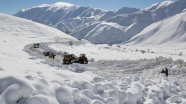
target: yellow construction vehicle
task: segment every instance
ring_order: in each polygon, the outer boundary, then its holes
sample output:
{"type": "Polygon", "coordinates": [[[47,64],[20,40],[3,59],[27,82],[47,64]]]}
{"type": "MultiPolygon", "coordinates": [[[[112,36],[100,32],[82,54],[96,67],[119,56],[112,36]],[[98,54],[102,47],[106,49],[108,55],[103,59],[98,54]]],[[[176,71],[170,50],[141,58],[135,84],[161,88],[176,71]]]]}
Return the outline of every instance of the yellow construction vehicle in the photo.
{"type": "Polygon", "coordinates": [[[67,54],[63,55],[63,64],[68,64],[77,63],[78,62],[78,58],[73,54],[67,54]]]}
{"type": "Polygon", "coordinates": [[[82,64],[88,64],[88,60],[85,54],[80,54],[80,56],[78,60],[79,63],[82,64]]]}

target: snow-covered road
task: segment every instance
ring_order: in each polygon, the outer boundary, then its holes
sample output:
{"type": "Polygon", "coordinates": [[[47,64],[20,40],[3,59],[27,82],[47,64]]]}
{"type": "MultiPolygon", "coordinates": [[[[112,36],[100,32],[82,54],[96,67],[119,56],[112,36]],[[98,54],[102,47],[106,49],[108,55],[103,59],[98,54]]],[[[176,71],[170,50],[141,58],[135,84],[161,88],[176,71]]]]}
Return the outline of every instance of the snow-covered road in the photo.
{"type": "MultiPolygon", "coordinates": [[[[40,44],[40,48],[29,48],[27,47],[32,47],[32,44],[25,47],[25,51],[26,51],[30,54],[35,56],[39,58],[43,58],[46,60],[42,63],[48,64],[59,69],[65,67],[66,70],[74,71],[75,72],[79,72],[90,71],[96,74],[105,78],[106,80],[111,81],[116,81],[121,80],[126,77],[136,75],[147,76],[152,79],[154,79],[158,77],[159,76],[162,69],[167,68],[169,69],[169,77],[175,79],[173,80],[178,80],[184,85],[182,86],[186,86],[186,81],[184,80],[184,76],[186,73],[186,63],[182,60],[177,60],[177,61],[170,59],[172,58],[158,57],[150,59],[129,60],[104,60],[92,61],[88,63],[90,64],[80,64],[64,65],[62,64],[63,54],[63,53],[67,51],[65,50],[58,52],[50,47],[50,46],[54,45],[63,44],[68,45],[68,41],[62,43],[58,42],[52,42],[42,43],[40,44]],[[47,51],[45,50],[57,53],[55,59],[51,59],[43,56],[42,52],[47,51]],[[182,77],[181,79],[179,78],[182,77]]],[[[84,42],[77,42],[76,45],[80,45],[84,42]]],[[[126,49],[122,50],[126,52],[126,49]]],[[[98,48],[100,49],[102,46],[98,48]]]]}
{"type": "MultiPolygon", "coordinates": [[[[157,69],[153,71],[155,72],[154,73],[160,74],[158,73],[162,71],[160,70],[166,67],[171,69],[171,67],[176,66],[177,66],[181,68],[186,66],[186,63],[182,60],[173,60],[172,58],[168,58],[160,56],[156,57],[157,58],[141,59],[134,60],[124,59],[120,58],[120,60],[116,60],[118,56],[111,56],[110,58],[115,60],[108,60],[104,60],[100,58],[96,59],[98,57],[103,56],[105,55],[101,53],[108,53],[108,51],[113,51],[112,47],[108,47],[108,49],[104,50],[105,52],[100,51],[100,53],[92,51],[91,53],[95,54],[98,56],[96,57],[89,58],[89,64],[82,64],[84,65],[78,64],[78,65],[82,67],[86,67],[84,68],[89,71],[98,72],[97,74],[104,73],[108,73],[104,75],[110,75],[110,73],[113,77],[115,72],[116,75],[114,76],[121,77],[123,73],[124,74],[135,74],[144,73],[144,71],[148,71],[153,69],[157,69]]],[[[68,42],[69,41],[67,41],[62,43],[58,42],[44,42],[40,44],[40,48],[28,48],[33,46],[31,45],[33,44],[25,46],[25,51],[32,55],[33,55],[39,58],[45,58],[45,61],[50,60],[54,61],[52,62],[54,63],[60,67],[61,67],[62,63],[63,56],[64,52],[68,52],[68,50],[65,49],[67,48],[61,49],[60,50],[60,51],[54,49],[51,47],[59,47],[59,44],[66,45],[67,45],[67,47],[72,47],[72,46],[68,46],[68,42]],[[46,57],[44,57],[42,53],[45,51],[49,51],[53,52],[57,54],[55,58],[56,59],[50,59],[46,57]],[[60,66],[57,64],[61,64],[60,66]]],[[[71,52],[75,54],[78,55],[77,53],[82,53],[80,52],[85,50],[76,50],[75,51],[76,47],[82,48],[81,44],[85,44],[86,43],[80,41],[75,44],[79,46],[73,46],[73,49],[74,48],[71,52]],[[78,52],[76,53],[73,52],[78,52]]],[[[124,49],[118,48],[120,49],[117,53],[129,51],[125,48],[122,48],[124,49]]],[[[102,46],[98,46],[96,47],[90,47],[93,48],[97,48],[97,50],[100,50],[106,48],[102,46]]],[[[184,69],[181,69],[183,73],[184,71],[185,73],[184,69]]],[[[90,52],[87,52],[87,54],[90,54],[90,52]]],[[[52,65],[52,66],[56,66],[54,65],[52,65]]],[[[180,72],[179,69],[178,72],[180,72]]],[[[87,46],[82,46],[85,47],[87,46]]],[[[114,49],[117,50],[119,49],[114,49]]],[[[115,50],[115,52],[114,55],[116,52],[115,50]]],[[[49,62],[48,64],[50,64],[51,65],[49,62]]]]}

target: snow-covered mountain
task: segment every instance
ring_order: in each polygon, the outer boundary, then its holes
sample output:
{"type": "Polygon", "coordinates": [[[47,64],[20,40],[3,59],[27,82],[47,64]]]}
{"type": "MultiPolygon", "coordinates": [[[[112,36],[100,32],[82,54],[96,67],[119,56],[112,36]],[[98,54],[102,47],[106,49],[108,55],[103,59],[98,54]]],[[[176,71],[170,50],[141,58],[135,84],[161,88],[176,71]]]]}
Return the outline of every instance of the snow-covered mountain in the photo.
{"type": "Polygon", "coordinates": [[[61,2],[57,2],[59,3],[51,4],[53,5],[45,4],[33,7],[28,9],[24,9],[19,12],[16,14],[14,15],[16,16],[24,18],[37,22],[48,25],[54,27],[55,27],[64,32],[73,32],[81,28],[85,27],[93,22],[105,13],[107,11],[100,9],[96,9],[88,7],[78,6],[72,4],[61,2]]]}
{"type": "Polygon", "coordinates": [[[138,34],[129,40],[130,44],[147,45],[158,45],[165,44],[170,46],[174,45],[175,46],[179,44],[186,45],[186,12],[184,9],[183,12],[179,14],[175,15],[171,17],[158,22],[154,23],[147,27],[142,31],[138,34]]]}
{"type": "MultiPolygon", "coordinates": [[[[56,6],[56,4],[50,5],[38,6],[28,9],[24,9],[16,14],[14,15],[16,16],[28,19],[45,24],[58,28],[60,30],[68,32],[71,35],[79,39],[86,39],[94,43],[120,43],[125,42],[129,40],[134,36],[139,33],[146,27],[155,22],[160,21],[164,19],[179,13],[185,9],[186,7],[186,1],[184,0],[179,0],[177,1],[164,1],[160,3],[157,3],[151,6],[141,10],[133,8],[127,8],[125,7],[115,11],[106,11],[99,9],[95,9],[87,7],[76,6],[71,4],[67,4],[68,8],[64,6],[56,6]]],[[[63,5],[67,5],[64,3],[60,3],[63,5]]]]}
{"type": "Polygon", "coordinates": [[[107,19],[118,15],[127,14],[133,13],[138,11],[141,9],[132,8],[124,7],[122,8],[114,11],[110,11],[106,12],[103,16],[100,17],[102,18],[99,18],[99,21],[103,21],[107,19]]]}
{"type": "MultiPolygon", "coordinates": [[[[185,0],[182,0],[178,1],[165,1],[161,3],[158,3],[149,7],[133,13],[127,14],[122,14],[114,16],[115,17],[111,16],[111,18],[107,18],[106,20],[97,22],[97,25],[93,24],[90,26],[74,33],[72,34],[76,37],[79,37],[76,35],[82,34],[80,35],[85,34],[84,38],[92,42],[97,43],[120,43],[126,41],[130,39],[137,34],[143,30],[144,28],[153,23],[174,15],[181,12],[181,11],[185,9],[186,5],[185,6],[186,2],[185,0]],[[92,30],[87,32],[88,28],[90,30],[92,30]],[[103,41],[103,39],[105,39],[108,41],[103,41]]],[[[113,13],[109,12],[110,13],[112,14],[113,13]]]]}

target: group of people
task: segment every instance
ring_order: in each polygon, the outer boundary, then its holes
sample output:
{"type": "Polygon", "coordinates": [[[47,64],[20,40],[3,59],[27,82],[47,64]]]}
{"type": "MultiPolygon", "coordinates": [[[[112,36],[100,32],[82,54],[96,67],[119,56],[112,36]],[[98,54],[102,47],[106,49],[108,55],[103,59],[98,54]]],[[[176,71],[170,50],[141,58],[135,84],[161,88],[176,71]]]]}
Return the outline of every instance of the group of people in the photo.
{"type": "Polygon", "coordinates": [[[168,78],[168,69],[166,67],[164,71],[164,69],[162,69],[161,73],[165,73],[165,74],[168,78]]]}

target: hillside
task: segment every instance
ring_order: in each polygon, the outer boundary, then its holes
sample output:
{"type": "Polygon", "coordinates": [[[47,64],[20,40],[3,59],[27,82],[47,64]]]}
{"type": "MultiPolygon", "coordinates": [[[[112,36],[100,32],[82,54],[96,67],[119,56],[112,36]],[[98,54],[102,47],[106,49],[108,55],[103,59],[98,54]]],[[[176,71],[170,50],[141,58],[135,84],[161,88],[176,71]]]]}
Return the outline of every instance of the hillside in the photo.
{"type": "Polygon", "coordinates": [[[176,15],[158,22],[155,23],[145,28],[145,29],[135,36],[130,40],[129,41],[130,44],[141,45],[162,45],[173,46],[177,46],[179,45],[184,46],[186,43],[186,11],[184,11],[181,13],[176,15]]]}
{"type": "MultiPolygon", "coordinates": [[[[0,48],[1,46],[0,55],[0,95],[0,103],[3,104],[56,104],[63,103],[56,96],[61,94],[61,92],[69,88],[66,87],[59,87],[60,83],[68,79],[69,80],[77,81],[92,80],[91,73],[90,75],[83,73],[79,73],[77,74],[73,72],[65,70],[65,68],[60,68],[64,70],[62,71],[58,70],[54,67],[50,67],[49,65],[41,63],[44,61],[44,57],[40,55],[40,58],[33,56],[26,52],[30,47],[28,46],[34,43],[49,42],[56,42],[56,39],[60,39],[62,41],[77,41],[76,39],[56,29],[46,26],[27,20],[12,16],[0,13],[0,48]],[[55,88],[51,86],[56,86],[55,88]],[[56,95],[53,94],[56,93],[56,95]]],[[[66,93],[65,96],[69,96],[66,93]]]]}
{"type": "MultiPolygon", "coordinates": [[[[166,1],[159,3],[153,5],[144,9],[142,9],[133,13],[126,14],[122,14],[113,16],[111,15],[113,14],[109,12],[109,13],[111,16],[111,17],[103,21],[99,21],[96,25],[94,24],[81,30],[74,33],[73,34],[76,38],[76,34],[86,34],[84,35],[85,37],[84,38],[94,43],[119,43],[127,41],[137,34],[141,32],[144,28],[155,22],[160,21],[164,19],[179,13],[183,11],[181,10],[184,10],[186,6],[184,5],[186,2],[185,0],[181,0],[177,1],[166,1]],[[86,32],[87,28],[88,29],[91,28],[90,31],[86,32]],[[113,24],[113,23],[118,25],[107,25],[109,24],[113,24]],[[103,38],[107,40],[106,42],[102,40],[103,38]],[[107,24],[104,23],[107,22],[107,24]]],[[[105,16],[108,17],[110,16],[105,16]]]]}

